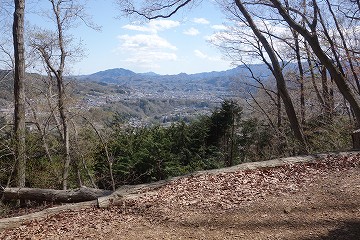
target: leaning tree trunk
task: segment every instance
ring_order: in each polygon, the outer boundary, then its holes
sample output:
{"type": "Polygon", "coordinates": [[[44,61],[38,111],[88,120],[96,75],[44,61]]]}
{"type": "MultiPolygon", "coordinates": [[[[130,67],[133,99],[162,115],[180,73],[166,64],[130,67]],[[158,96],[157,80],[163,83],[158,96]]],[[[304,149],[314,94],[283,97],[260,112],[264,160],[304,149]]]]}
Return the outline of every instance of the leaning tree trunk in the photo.
{"type": "MultiPolygon", "coordinates": [[[[360,81],[358,75],[358,71],[357,73],[356,68],[354,65],[354,61],[352,57],[351,56],[351,51],[349,48],[341,28],[339,21],[336,16],[332,8],[331,4],[329,0],[326,0],[326,2],[328,6],[328,8],[331,14],[336,27],[338,33],[341,40],[342,45],[346,55],[346,59],[350,69],[355,82],[357,87],[358,94],[360,94],[360,81]]],[[[358,0],[357,1],[357,3],[360,4],[360,1],[358,0]]]]}
{"type": "MultiPolygon", "coordinates": [[[[345,98],[349,103],[353,111],[356,121],[357,126],[360,127],[360,101],[357,95],[355,95],[348,83],[346,77],[331,59],[327,55],[321,47],[318,37],[316,33],[316,21],[312,25],[312,32],[310,32],[295,21],[286,11],[284,7],[280,1],[276,0],[270,0],[270,1],[278,11],[279,13],[288,24],[292,28],[298,32],[307,41],[314,53],[322,64],[326,67],[340,92],[345,98]]],[[[318,9],[316,5],[316,1],[314,1],[314,13],[315,19],[313,20],[317,20],[317,13],[318,9]]]]}
{"type": "Polygon", "coordinates": [[[15,60],[14,83],[14,121],[15,143],[15,162],[17,165],[17,187],[24,187],[25,185],[26,155],[25,157],[25,133],[26,129],[25,122],[25,99],[24,80],[25,76],[24,41],[24,20],[25,0],[14,0],[15,6],[13,29],[13,33],[14,55],[15,60]]]}
{"type": "Polygon", "coordinates": [[[290,123],[291,128],[296,138],[299,142],[302,149],[301,148],[302,153],[308,153],[307,144],[304,135],[296,114],[292,101],[287,89],[285,80],[279,63],[276,54],[271,46],[265,37],[257,27],[255,23],[243,4],[241,0],[235,0],[236,4],[238,8],[246,19],[253,32],[264,47],[271,60],[272,66],[271,70],[276,80],[279,93],[283,101],[286,113],[290,123]]]}

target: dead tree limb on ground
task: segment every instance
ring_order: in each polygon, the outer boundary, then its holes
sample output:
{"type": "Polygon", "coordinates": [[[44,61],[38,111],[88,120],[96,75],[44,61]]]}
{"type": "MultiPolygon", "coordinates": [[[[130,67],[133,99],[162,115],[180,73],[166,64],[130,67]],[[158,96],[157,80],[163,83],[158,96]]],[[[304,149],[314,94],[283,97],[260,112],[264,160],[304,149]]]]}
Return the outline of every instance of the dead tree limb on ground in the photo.
{"type": "Polygon", "coordinates": [[[54,202],[59,203],[72,203],[88,201],[95,200],[100,197],[110,195],[113,191],[82,187],[77,189],[71,190],[57,190],[51,189],[29,188],[4,188],[2,193],[4,200],[31,200],[39,202],[44,201],[54,202]]]}

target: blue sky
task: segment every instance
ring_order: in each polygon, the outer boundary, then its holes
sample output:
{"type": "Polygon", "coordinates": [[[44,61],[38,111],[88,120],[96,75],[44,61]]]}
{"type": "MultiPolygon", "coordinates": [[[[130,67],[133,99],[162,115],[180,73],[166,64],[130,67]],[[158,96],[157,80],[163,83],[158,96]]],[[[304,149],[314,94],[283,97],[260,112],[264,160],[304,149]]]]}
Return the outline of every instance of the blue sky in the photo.
{"type": "Polygon", "coordinates": [[[75,37],[82,39],[86,49],[86,57],[80,62],[75,64],[72,69],[73,74],[88,74],[107,69],[116,68],[125,68],[137,72],[148,72],[152,71],[161,74],[193,73],[225,70],[231,68],[231,62],[223,59],[222,55],[218,49],[207,42],[208,38],[217,31],[222,29],[225,18],[222,14],[219,7],[210,1],[203,1],[201,5],[188,11],[184,11],[169,19],[159,19],[148,22],[131,20],[127,18],[116,18],[121,12],[112,0],[93,1],[87,4],[87,13],[92,16],[94,22],[102,27],[102,31],[98,32],[80,25],[74,32],[75,37]]]}

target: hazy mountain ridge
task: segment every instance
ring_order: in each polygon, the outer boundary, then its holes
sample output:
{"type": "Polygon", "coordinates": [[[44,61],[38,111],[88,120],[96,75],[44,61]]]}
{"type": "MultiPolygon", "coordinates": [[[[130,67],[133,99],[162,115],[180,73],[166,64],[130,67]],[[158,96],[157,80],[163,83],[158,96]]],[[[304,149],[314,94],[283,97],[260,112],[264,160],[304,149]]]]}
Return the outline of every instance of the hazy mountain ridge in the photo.
{"type": "MultiPolygon", "coordinates": [[[[131,87],[138,87],[142,86],[147,87],[163,88],[162,90],[174,89],[188,91],[190,86],[191,89],[200,89],[223,88],[223,90],[229,90],[231,84],[240,79],[248,81],[250,80],[248,70],[242,66],[238,66],[238,67],[224,71],[218,71],[198,73],[192,74],[182,73],[174,75],[161,75],[153,72],[143,73],[136,73],[127,69],[119,68],[105,70],[88,75],[80,76],[75,78],[85,81],[92,81],[109,83],[131,87]]],[[[254,73],[259,73],[263,72],[265,76],[269,75],[269,71],[264,64],[259,64],[250,66],[254,73]]]]}
{"type": "MultiPolygon", "coordinates": [[[[127,92],[131,97],[136,99],[145,98],[178,99],[184,99],[199,100],[207,102],[210,98],[212,102],[218,102],[218,100],[233,96],[234,86],[238,84],[239,80],[244,81],[253,81],[249,76],[248,70],[242,66],[224,71],[215,71],[192,74],[182,73],[174,75],[161,75],[153,72],[141,73],[136,73],[128,69],[120,68],[110,69],[87,75],[75,76],[71,76],[66,79],[73,82],[71,87],[77,96],[84,97],[88,94],[94,95],[94,97],[99,94],[105,95],[122,93],[127,92]]],[[[1,107],[9,108],[13,101],[13,76],[11,71],[7,70],[0,70],[0,85],[1,89],[0,104],[1,107]]],[[[263,63],[258,65],[251,65],[251,69],[256,73],[263,72],[265,76],[270,74],[267,68],[263,63]]],[[[28,73],[26,84],[31,84],[44,76],[37,74],[28,73]]]]}
{"type": "MultiPolygon", "coordinates": [[[[174,75],[162,75],[152,72],[142,73],[138,73],[122,68],[110,69],[83,76],[74,76],[75,81],[84,87],[78,90],[78,94],[89,107],[106,108],[113,112],[125,116],[132,116],[138,119],[143,119],[147,122],[151,121],[164,122],[187,118],[191,119],[199,115],[207,115],[225,99],[229,99],[241,97],[245,97],[244,93],[238,90],[246,88],[256,91],[250,87],[243,84],[239,87],[239,81],[244,82],[248,82],[254,86],[254,80],[249,77],[250,75],[248,70],[242,66],[234,68],[224,71],[217,71],[192,74],[182,73],[174,75]],[[87,85],[91,85],[90,89],[87,85]]],[[[251,66],[253,73],[261,75],[264,80],[269,76],[269,69],[263,64],[251,66]]]]}

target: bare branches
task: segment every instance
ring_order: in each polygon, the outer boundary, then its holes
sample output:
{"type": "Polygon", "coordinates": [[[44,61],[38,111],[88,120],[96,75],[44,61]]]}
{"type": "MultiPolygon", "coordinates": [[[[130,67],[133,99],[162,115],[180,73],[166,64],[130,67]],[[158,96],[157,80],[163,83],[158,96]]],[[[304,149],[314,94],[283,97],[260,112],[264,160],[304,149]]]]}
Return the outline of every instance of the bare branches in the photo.
{"type": "Polygon", "coordinates": [[[297,140],[301,143],[303,147],[302,151],[307,152],[308,150],[306,141],[298,120],[292,101],[287,88],[285,79],[280,66],[277,54],[272,45],[269,41],[261,32],[250,14],[244,5],[241,0],[235,0],[236,5],[249,24],[250,27],[254,34],[261,43],[270,59],[272,72],[276,80],[277,88],[283,101],[288,118],[290,122],[291,127],[297,140]]]}
{"type": "Polygon", "coordinates": [[[152,1],[145,1],[147,4],[143,3],[143,7],[137,8],[131,0],[118,0],[118,4],[122,10],[123,13],[128,16],[131,15],[137,15],[145,18],[149,20],[160,18],[169,18],[178,12],[178,11],[186,6],[188,6],[192,3],[196,2],[196,0],[184,0],[152,1]]]}
{"type": "MultiPolygon", "coordinates": [[[[321,63],[326,67],[341,93],[346,99],[350,104],[353,109],[355,117],[357,121],[357,125],[360,125],[360,102],[357,96],[355,96],[342,70],[341,63],[339,66],[339,61],[334,62],[326,53],[322,48],[322,46],[319,40],[319,35],[317,29],[313,27],[310,32],[304,27],[299,23],[294,20],[288,13],[280,1],[276,0],[270,0],[277,9],[279,13],[288,24],[292,28],[300,34],[308,42],[314,53],[318,58],[321,63]]],[[[313,1],[314,12],[318,12],[319,10],[316,0],[313,1]]],[[[338,53],[333,51],[331,52],[336,56],[333,56],[336,60],[338,53]]],[[[326,30],[326,25],[322,24],[323,29],[326,30]]],[[[313,20],[314,27],[317,26],[313,20]]],[[[330,41],[329,44],[333,44],[330,41]]],[[[321,19],[319,20],[323,23],[321,19]]]]}
{"type": "Polygon", "coordinates": [[[0,43],[0,53],[1,53],[5,56],[6,56],[7,60],[4,58],[6,57],[0,59],[0,64],[4,65],[2,66],[7,66],[7,68],[12,69],[14,69],[14,64],[15,66],[14,60],[13,53],[10,51],[5,47],[5,43],[0,43]]]}
{"type": "Polygon", "coordinates": [[[54,31],[40,29],[38,28],[31,36],[30,44],[39,54],[45,67],[45,70],[48,74],[49,79],[55,79],[57,88],[57,105],[59,116],[59,122],[56,118],[52,111],[52,115],[56,121],[58,129],[61,130],[62,141],[64,154],[62,178],[63,189],[67,189],[68,182],[67,184],[70,169],[71,157],[70,153],[71,149],[70,147],[69,110],[67,99],[67,94],[65,80],[65,68],[68,64],[69,57],[73,57],[80,55],[79,52],[82,52],[81,46],[72,48],[74,45],[72,36],[68,35],[68,31],[72,28],[76,26],[77,21],[82,21],[88,26],[95,28],[93,24],[89,22],[85,10],[85,6],[82,1],[68,0],[48,0],[51,6],[50,14],[48,15],[55,24],[54,31]]]}

